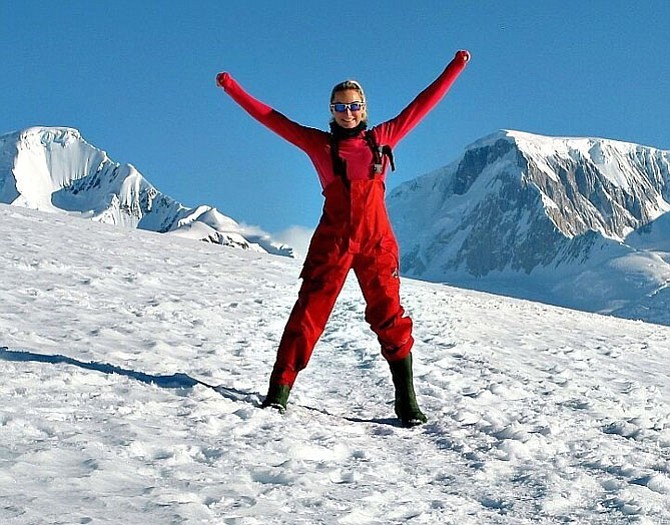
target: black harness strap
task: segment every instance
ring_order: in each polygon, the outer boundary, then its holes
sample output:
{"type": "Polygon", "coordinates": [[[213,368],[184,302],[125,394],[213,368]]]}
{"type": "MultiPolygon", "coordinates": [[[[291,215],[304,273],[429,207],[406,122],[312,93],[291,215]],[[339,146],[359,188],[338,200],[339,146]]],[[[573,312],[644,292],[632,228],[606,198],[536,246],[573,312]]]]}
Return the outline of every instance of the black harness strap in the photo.
{"type": "Polygon", "coordinates": [[[383,157],[387,155],[392,171],[395,171],[395,166],[392,148],[388,145],[384,145],[380,146],[376,141],[372,131],[369,130],[365,132],[365,139],[373,154],[374,159],[373,170],[375,174],[381,174],[383,170],[383,157]]]}
{"type": "MultiPolygon", "coordinates": [[[[373,171],[375,175],[381,174],[383,170],[383,162],[384,156],[388,157],[392,172],[395,171],[395,166],[392,148],[388,145],[384,145],[380,146],[375,139],[373,132],[369,130],[365,132],[364,139],[371,150],[373,155],[373,171]]],[[[339,140],[332,132],[330,135],[330,149],[334,173],[341,178],[346,188],[350,188],[350,183],[346,173],[346,161],[339,156],[339,140]]]]}

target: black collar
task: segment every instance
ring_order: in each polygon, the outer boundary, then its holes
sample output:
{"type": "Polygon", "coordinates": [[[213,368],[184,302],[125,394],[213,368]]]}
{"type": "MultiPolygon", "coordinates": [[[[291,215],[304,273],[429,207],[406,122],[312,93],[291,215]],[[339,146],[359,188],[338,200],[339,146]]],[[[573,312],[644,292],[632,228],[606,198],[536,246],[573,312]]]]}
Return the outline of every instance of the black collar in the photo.
{"type": "Polygon", "coordinates": [[[331,133],[336,140],[340,140],[354,137],[358,135],[367,128],[367,123],[364,121],[360,122],[355,128],[344,128],[340,126],[333,120],[330,124],[331,133]]]}

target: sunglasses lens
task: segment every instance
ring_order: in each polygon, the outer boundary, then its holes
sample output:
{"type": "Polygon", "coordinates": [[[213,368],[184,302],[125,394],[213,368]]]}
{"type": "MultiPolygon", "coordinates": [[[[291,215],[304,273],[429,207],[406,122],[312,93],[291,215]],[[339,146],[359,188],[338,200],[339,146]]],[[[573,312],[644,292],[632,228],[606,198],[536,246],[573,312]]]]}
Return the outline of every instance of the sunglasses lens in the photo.
{"type": "Polygon", "coordinates": [[[364,104],[355,102],[353,103],[336,103],[332,104],[333,110],[339,113],[343,113],[348,109],[353,112],[356,112],[362,110],[364,104]]]}

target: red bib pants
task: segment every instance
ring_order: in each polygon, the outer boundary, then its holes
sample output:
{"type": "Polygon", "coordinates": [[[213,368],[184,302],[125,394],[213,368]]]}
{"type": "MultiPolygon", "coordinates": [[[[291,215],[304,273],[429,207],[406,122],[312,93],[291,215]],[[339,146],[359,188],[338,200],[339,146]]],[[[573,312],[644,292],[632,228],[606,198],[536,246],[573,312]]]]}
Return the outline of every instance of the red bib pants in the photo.
{"type": "Polygon", "coordinates": [[[402,360],[409,354],[413,343],[411,318],[405,316],[399,297],[398,247],[389,222],[384,200],[384,183],[378,178],[350,181],[347,185],[339,178],[330,183],[324,192],[325,200],[323,215],[312,239],[301,276],[303,281],[299,294],[284,331],[270,381],[273,384],[293,385],[298,372],[306,367],[314,347],[322,333],[349,271],[353,269],[366,302],[365,318],[380,341],[383,356],[389,360],[402,360]]]}

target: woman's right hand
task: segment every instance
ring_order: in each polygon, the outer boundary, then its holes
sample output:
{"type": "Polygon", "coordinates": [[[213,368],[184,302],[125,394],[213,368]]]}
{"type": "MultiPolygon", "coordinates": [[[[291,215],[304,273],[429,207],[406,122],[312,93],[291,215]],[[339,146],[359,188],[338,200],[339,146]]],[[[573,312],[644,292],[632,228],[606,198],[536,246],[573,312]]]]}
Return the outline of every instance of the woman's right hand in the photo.
{"type": "Polygon", "coordinates": [[[217,74],[216,79],[216,84],[220,87],[225,89],[226,86],[231,78],[230,74],[227,72],[221,72],[217,74]]]}

